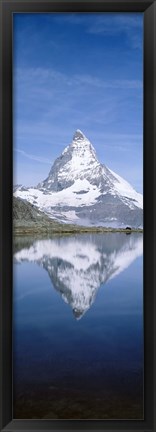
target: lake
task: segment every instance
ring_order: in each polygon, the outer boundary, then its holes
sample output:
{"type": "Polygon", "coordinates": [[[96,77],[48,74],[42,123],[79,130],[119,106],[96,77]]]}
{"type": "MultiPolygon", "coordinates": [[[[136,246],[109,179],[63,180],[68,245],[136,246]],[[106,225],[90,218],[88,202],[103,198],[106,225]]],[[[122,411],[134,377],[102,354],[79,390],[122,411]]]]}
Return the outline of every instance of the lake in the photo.
{"type": "Polygon", "coordinates": [[[14,275],[13,298],[13,418],[36,419],[143,419],[143,263],[143,235],[139,233],[105,233],[103,234],[81,234],[66,236],[36,238],[18,236],[14,240],[14,275]]]}

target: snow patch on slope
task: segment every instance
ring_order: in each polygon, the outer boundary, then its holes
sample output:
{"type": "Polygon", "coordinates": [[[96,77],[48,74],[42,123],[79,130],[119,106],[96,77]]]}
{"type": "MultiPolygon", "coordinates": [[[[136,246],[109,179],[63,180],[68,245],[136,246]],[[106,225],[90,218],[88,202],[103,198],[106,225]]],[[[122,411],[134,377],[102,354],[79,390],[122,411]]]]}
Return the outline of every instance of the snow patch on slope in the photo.
{"type": "Polygon", "coordinates": [[[114,182],[112,194],[117,194],[124,198],[129,198],[135,201],[134,205],[142,209],[143,207],[143,196],[134,190],[134,188],[125,180],[110,169],[109,170],[111,173],[116,179],[116,181],[114,182]]]}
{"type": "Polygon", "coordinates": [[[98,187],[90,184],[88,180],[84,179],[77,179],[72,186],[60,191],[56,192],[50,192],[46,193],[46,190],[42,190],[31,188],[27,190],[22,190],[16,191],[14,195],[37,205],[39,208],[44,210],[46,208],[47,212],[51,207],[62,206],[72,206],[77,207],[85,205],[91,205],[95,203],[97,198],[100,193],[98,187]]]}

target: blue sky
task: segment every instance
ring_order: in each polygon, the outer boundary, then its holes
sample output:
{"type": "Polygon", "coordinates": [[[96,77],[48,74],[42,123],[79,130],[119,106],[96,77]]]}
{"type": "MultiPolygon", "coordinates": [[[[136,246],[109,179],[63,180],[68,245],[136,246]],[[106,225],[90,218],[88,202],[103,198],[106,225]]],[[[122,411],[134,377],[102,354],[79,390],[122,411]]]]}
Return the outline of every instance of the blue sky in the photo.
{"type": "Polygon", "coordinates": [[[54,160],[72,140],[73,135],[76,129],[81,129],[90,140],[95,148],[100,161],[129,181],[138,191],[142,192],[143,184],[143,51],[143,13],[77,13],[25,14],[15,13],[14,18],[14,154],[14,183],[21,183],[27,185],[35,185],[46,177],[54,160]]]}

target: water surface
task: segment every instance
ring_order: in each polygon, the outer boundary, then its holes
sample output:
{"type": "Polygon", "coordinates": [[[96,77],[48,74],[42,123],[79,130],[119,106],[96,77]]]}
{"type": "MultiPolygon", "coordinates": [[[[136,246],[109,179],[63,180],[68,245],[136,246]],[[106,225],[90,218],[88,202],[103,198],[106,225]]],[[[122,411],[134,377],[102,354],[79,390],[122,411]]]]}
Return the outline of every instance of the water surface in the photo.
{"type": "Polygon", "coordinates": [[[16,238],[14,242],[14,374],[14,418],[97,419],[143,419],[143,272],[142,253],[143,243],[142,234],[106,233],[102,234],[88,234],[40,239],[25,237],[16,238]]]}

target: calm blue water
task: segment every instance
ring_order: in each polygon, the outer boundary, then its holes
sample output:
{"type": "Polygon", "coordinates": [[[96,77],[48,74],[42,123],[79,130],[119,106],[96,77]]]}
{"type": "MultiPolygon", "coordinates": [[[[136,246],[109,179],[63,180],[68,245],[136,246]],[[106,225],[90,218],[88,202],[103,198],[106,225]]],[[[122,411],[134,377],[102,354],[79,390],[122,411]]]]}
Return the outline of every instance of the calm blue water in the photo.
{"type": "Polygon", "coordinates": [[[143,419],[143,277],[142,234],[113,234],[78,235],[74,237],[63,237],[39,240],[21,237],[15,241],[14,268],[14,418],[72,418],[143,419]]]}

